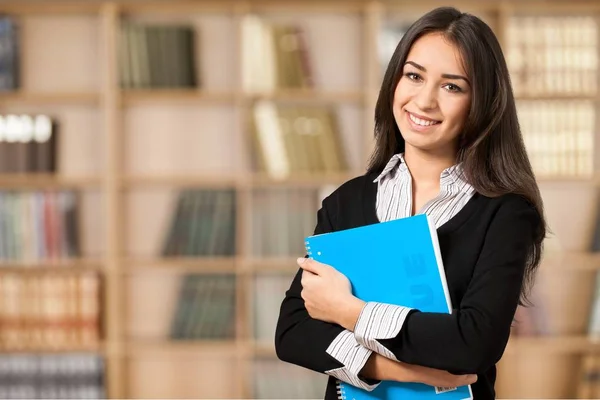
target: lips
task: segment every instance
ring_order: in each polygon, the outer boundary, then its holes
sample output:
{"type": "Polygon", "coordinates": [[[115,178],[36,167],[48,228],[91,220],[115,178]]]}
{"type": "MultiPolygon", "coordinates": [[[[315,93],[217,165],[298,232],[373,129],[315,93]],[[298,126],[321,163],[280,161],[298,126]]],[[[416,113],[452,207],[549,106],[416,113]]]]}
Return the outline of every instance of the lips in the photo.
{"type": "Polygon", "coordinates": [[[441,121],[435,120],[406,111],[409,121],[414,125],[425,128],[428,127],[437,125],[441,123],[441,121]]]}

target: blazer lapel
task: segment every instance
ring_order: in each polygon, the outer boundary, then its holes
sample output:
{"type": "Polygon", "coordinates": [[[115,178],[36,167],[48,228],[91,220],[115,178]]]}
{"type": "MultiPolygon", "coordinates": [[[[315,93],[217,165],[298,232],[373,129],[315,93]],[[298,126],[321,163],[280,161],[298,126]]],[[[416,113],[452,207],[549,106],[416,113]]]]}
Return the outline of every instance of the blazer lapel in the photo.
{"type": "Polygon", "coordinates": [[[374,224],[380,222],[377,216],[376,207],[376,200],[377,190],[378,184],[373,182],[376,178],[378,174],[374,173],[367,173],[365,176],[365,180],[361,198],[363,213],[363,218],[362,225],[369,225],[374,224]]]}

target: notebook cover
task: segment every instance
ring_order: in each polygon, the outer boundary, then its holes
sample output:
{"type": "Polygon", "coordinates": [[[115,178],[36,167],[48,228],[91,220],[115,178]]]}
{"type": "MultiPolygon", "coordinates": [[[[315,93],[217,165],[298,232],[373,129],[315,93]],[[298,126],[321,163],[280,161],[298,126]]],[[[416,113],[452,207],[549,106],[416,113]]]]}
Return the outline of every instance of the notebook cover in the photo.
{"type": "MultiPolygon", "coordinates": [[[[365,301],[374,301],[405,306],[425,312],[442,312],[451,313],[452,307],[437,237],[437,230],[428,215],[421,214],[415,216],[329,233],[314,235],[306,238],[305,244],[308,255],[315,260],[332,266],[347,276],[352,284],[353,295],[365,301]]],[[[341,398],[351,400],[400,399],[437,399],[441,400],[472,399],[471,386],[463,386],[436,394],[436,388],[425,384],[392,382],[386,381],[370,392],[340,381],[341,398]]]]}

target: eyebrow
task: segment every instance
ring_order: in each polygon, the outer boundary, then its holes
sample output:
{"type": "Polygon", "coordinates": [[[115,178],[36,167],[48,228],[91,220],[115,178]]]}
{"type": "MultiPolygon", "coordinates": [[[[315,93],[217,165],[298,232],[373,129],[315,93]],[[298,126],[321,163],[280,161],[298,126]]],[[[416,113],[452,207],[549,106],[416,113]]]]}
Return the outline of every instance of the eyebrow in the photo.
{"type": "MultiPolygon", "coordinates": [[[[451,74],[443,74],[441,75],[443,78],[456,80],[461,79],[465,81],[466,83],[470,84],[469,80],[465,77],[461,75],[451,74]]],[[[426,72],[426,68],[412,61],[407,61],[404,65],[409,64],[420,70],[424,72],[426,72]]]]}

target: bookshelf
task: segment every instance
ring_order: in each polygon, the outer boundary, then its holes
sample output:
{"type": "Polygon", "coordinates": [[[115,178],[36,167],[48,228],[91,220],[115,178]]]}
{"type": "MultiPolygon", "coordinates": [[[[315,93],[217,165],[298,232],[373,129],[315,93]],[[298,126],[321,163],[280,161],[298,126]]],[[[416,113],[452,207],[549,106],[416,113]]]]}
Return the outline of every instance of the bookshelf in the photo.
{"type": "MultiPolygon", "coordinates": [[[[293,189],[308,196],[302,208],[311,213],[297,218],[314,219],[318,199],[335,186],[361,173],[371,149],[372,115],[381,77],[378,49],[379,34],[387,25],[412,19],[442,3],[432,0],[418,3],[378,0],[333,1],[261,0],[88,1],[3,1],[0,12],[14,16],[21,30],[22,84],[17,91],[0,93],[0,113],[51,113],[61,124],[59,174],[0,174],[0,190],[75,190],[80,196],[79,221],[82,256],[62,262],[3,263],[1,273],[35,276],[96,272],[102,277],[101,336],[98,344],[85,349],[104,357],[106,388],[109,398],[253,398],[278,388],[256,379],[256,371],[270,371],[267,361],[276,359],[271,341],[259,330],[272,323],[267,312],[257,316],[256,310],[273,310],[267,299],[281,297],[282,288],[296,270],[292,254],[256,254],[254,236],[280,240],[270,232],[256,234],[254,218],[279,204],[265,199],[293,189]],[[280,180],[253,168],[251,134],[248,127],[254,105],[262,101],[287,106],[331,105],[338,118],[341,146],[348,165],[347,171],[308,172],[299,170],[280,180]],[[123,21],[141,24],[186,23],[196,31],[195,66],[201,84],[192,88],[121,88],[119,59],[120,27],[123,21]],[[315,88],[290,88],[254,93],[243,89],[242,21],[251,12],[272,23],[298,23],[305,31],[315,82],[315,88]],[[234,191],[235,252],[231,255],[161,256],[161,249],[174,214],[178,193],[188,188],[234,191]],[[227,339],[169,339],[169,332],[183,277],[187,275],[234,277],[234,335],[227,339]]],[[[546,254],[540,273],[541,298],[552,312],[548,336],[513,336],[499,366],[498,397],[575,397],[582,355],[599,350],[599,341],[587,336],[587,318],[593,302],[593,276],[600,267],[600,256],[590,252],[588,244],[593,233],[600,176],[596,169],[577,175],[546,171],[539,179],[552,229],[561,245],[546,254]],[[574,211],[571,219],[564,216],[567,205],[574,211]],[[534,378],[525,383],[517,373],[534,378]]],[[[572,15],[591,17],[597,26],[600,6],[590,2],[542,1],[458,1],[453,5],[481,16],[496,31],[505,47],[510,45],[512,17],[572,15]]],[[[600,98],[597,90],[580,92],[525,90],[518,93],[519,102],[588,102],[596,111],[600,98]]],[[[592,140],[589,155],[596,166],[597,140],[592,140]]],[[[298,372],[292,368],[288,375],[276,375],[284,381],[298,372]]],[[[294,392],[280,392],[275,397],[294,397],[294,392]]],[[[596,120],[588,131],[597,139],[596,120]]],[[[79,349],[44,350],[53,353],[79,349]]],[[[297,382],[309,382],[298,374],[297,382]]]]}

